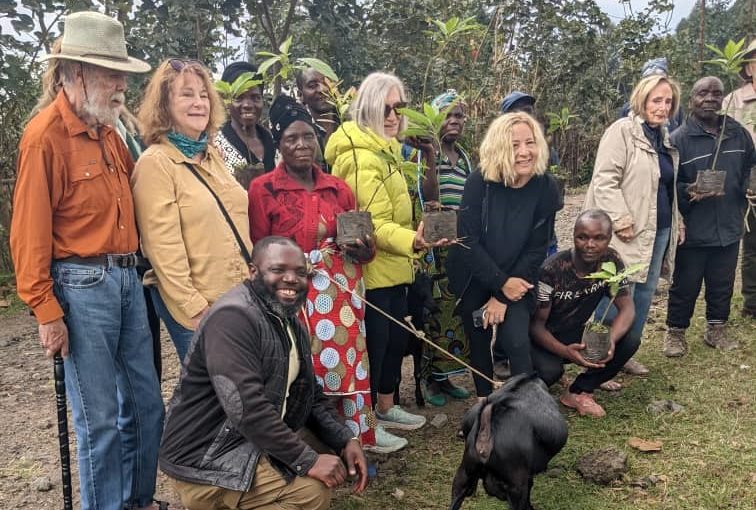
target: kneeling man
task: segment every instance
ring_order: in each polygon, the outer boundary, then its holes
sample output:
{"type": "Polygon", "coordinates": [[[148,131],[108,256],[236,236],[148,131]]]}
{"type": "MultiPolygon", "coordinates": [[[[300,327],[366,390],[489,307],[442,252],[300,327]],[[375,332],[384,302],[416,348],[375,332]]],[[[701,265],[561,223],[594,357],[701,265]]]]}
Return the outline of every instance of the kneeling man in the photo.
{"type": "Polygon", "coordinates": [[[581,341],[584,325],[589,321],[602,298],[609,295],[609,287],[603,282],[584,277],[599,270],[604,262],[612,261],[620,272],[624,266],[617,252],[608,247],[612,235],[611,218],[603,211],[594,209],[583,212],[576,221],[574,229],[574,247],[557,253],[547,259],[541,268],[538,287],[538,307],[531,323],[530,331],[533,342],[532,357],[534,368],[548,386],[561,379],[564,362],[573,363],[586,368],[565,391],[560,400],[565,406],[576,409],[580,415],[602,417],[607,413],[593,398],[593,393],[600,385],[611,380],[638,349],[640,342],[626,335],[634,319],[634,304],[626,281],[622,281],[615,303],[618,313],[609,329],[612,346],[606,359],[593,363],[585,360],[581,353],[585,346],[581,341]]]}
{"type": "Polygon", "coordinates": [[[348,427],[339,422],[335,410],[330,408],[313,374],[309,336],[296,317],[306,298],[308,283],[307,268],[302,250],[289,238],[268,237],[255,244],[250,267],[250,278],[221,297],[202,321],[191,344],[186,365],[171,403],[160,452],[160,467],[175,483],[183,505],[194,510],[273,508],[325,509],[330,505],[330,489],[342,484],[348,476],[357,476],[355,490],[360,493],[367,484],[367,463],[359,442],[348,427]],[[330,448],[342,455],[319,454],[299,437],[296,431],[306,426],[330,448]]]}

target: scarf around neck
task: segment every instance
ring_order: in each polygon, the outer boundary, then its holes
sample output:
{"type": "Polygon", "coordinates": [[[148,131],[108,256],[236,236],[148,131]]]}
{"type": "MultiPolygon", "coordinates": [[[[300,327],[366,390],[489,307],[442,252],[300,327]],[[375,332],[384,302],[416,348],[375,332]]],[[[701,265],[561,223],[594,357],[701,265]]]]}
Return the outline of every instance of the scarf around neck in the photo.
{"type": "Polygon", "coordinates": [[[172,131],[167,134],[167,139],[184,155],[189,158],[193,158],[197,155],[206,151],[208,143],[207,133],[203,132],[198,140],[192,139],[183,134],[173,131],[172,131]]]}

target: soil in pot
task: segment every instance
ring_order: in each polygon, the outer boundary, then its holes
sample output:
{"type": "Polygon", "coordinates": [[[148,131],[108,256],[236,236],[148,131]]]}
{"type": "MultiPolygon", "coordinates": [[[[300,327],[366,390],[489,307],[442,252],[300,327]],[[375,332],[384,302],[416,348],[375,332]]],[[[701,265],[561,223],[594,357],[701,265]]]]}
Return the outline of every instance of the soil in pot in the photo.
{"type": "Polygon", "coordinates": [[[724,194],[724,188],[726,175],[726,171],[708,170],[697,171],[697,177],[694,184],[696,193],[709,193],[724,194]]]}
{"type": "Polygon", "coordinates": [[[444,210],[439,210],[427,211],[423,213],[424,233],[425,240],[429,243],[434,243],[443,239],[452,240],[457,239],[457,216],[455,210],[448,209],[444,210]]]}
{"type": "Polygon", "coordinates": [[[603,325],[595,323],[590,323],[586,327],[583,333],[582,340],[586,347],[581,353],[584,359],[591,362],[597,362],[606,358],[609,352],[611,346],[610,333],[608,328],[603,325]]]}
{"type": "Polygon", "coordinates": [[[374,229],[370,212],[364,211],[351,211],[338,214],[336,218],[337,222],[337,236],[336,241],[338,245],[353,244],[359,239],[364,239],[365,236],[373,234],[374,229]]]}

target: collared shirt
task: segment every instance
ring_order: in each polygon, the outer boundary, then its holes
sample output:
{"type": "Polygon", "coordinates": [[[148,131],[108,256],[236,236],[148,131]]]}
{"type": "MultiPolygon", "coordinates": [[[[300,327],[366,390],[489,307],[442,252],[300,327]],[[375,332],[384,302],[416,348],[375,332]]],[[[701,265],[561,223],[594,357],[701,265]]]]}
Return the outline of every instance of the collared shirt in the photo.
{"type": "Polygon", "coordinates": [[[15,267],[19,297],[31,307],[39,323],[48,323],[64,316],[63,311],[53,293],[53,281],[50,274],[51,260],[73,256],[88,257],[106,254],[135,253],[138,243],[129,178],[134,164],[126,147],[116,131],[108,126],[101,127],[98,133],[92,130],[74,113],[65,93],[61,90],[53,104],[42,110],[29,122],[20,141],[10,241],[15,267]]]}
{"type": "Polygon", "coordinates": [[[208,147],[207,156],[199,163],[194,163],[169,142],[152,144],[138,160],[132,179],[132,184],[143,252],[154,268],[145,274],[144,285],[156,285],[172,317],[185,328],[192,329],[191,318],[197,315],[224,293],[247,277],[248,270],[235,237],[211,193],[192,173],[184,163],[192,164],[219,197],[250,253],[253,245],[248,238],[247,195],[236,180],[228,173],[220,156],[213,146],[208,147]]]}

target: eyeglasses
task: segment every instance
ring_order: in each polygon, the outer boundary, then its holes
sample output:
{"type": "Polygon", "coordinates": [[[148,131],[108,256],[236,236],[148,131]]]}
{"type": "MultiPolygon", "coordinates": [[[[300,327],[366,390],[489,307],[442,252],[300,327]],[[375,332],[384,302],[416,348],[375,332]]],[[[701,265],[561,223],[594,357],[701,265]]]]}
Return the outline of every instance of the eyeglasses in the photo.
{"type": "Polygon", "coordinates": [[[199,61],[194,59],[183,59],[173,58],[168,61],[174,71],[181,72],[185,67],[190,66],[197,66],[201,68],[204,68],[203,64],[199,61]]]}
{"type": "Polygon", "coordinates": [[[388,118],[393,111],[397,117],[403,116],[399,111],[399,110],[408,106],[406,102],[399,102],[392,105],[385,105],[384,118],[388,118]]]}

